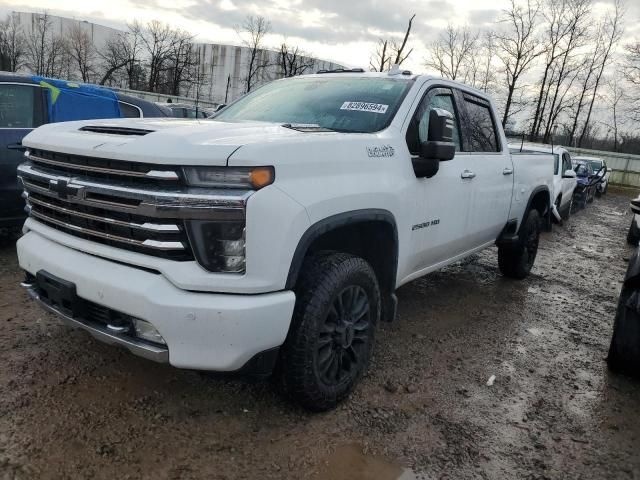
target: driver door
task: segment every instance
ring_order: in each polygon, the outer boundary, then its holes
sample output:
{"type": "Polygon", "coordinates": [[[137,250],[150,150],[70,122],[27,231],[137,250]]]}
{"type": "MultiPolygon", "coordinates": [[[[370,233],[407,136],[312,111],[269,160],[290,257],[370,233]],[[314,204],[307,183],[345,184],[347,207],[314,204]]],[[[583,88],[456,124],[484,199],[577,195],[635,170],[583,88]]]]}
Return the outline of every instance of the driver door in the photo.
{"type": "MultiPolygon", "coordinates": [[[[415,178],[414,208],[409,213],[412,225],[411,238],[411,251],[413,256],[410,262],[410,268],[413,273],[433,268],[471,249],[466,232],[468,223],[469,205],[473,187],[470,178],[465,178],[465,171],[470,170],[473,160],[470,156],[457,154],[461,149],[460,120],[455,96],[450,88],[433,87],[425,93],[410,122],[406,136],[407,144],[411,158],[419,155],[421,142],[428,141],[429,117],[431,109],[438,108],[446,110],[454,116],[454,130],[453,135],[456,146],[456,155],[452,160],[440,162],[438,173],[430,178],[415,178]]],[[[406,161],[411,164],[410,158],[406,161]]]]}

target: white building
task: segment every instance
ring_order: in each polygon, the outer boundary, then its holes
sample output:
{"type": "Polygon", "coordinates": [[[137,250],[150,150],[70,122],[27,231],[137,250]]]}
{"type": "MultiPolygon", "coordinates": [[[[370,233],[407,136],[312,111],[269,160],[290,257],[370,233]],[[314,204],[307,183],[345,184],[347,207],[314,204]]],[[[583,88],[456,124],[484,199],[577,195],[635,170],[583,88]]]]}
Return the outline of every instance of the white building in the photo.
{"type": "MultiPolygon", "coordinates": [[[[199,51],[203,79],[199,93],[200,99],[211,103],[227,103],[237,98],[246,92],[244,80],[247,76],[250,53],[250,48],[232,45],[203,43],[196,45],[199,51]]],[[[49,15],[53,34],[64,38],[74,27],[79,26],[89,34],[97,51],[101,51],[109,39],[116,35],[121,34],[120,30],[89,22],[63,17],[49,15]]],[[[256,85],[279,78],[283,76],[277,61],[279,52],[264,49],[261,53],[263,59],[268,60],[269,66],[260,70],[256,85]]],[[[22,27],[24,34],[28,36],[32,32],[41,13],[13,12],[22,27]]],[[[318,70],[340,68],[341,65],[315,58],[315,66],[304,73],[312,73],[318,70]]],[[[154,100],[166,100],[169,96],[155,94],[143,95],[154,100]]],[[[189,92],[181,92],[185,95],[195,97],[195,88],[191,88],[189,92]]],[[[180,99],[173,97],[174,101],[180,99]]],[[[120,87],[126,88],[127,84],[120,87]]]]}

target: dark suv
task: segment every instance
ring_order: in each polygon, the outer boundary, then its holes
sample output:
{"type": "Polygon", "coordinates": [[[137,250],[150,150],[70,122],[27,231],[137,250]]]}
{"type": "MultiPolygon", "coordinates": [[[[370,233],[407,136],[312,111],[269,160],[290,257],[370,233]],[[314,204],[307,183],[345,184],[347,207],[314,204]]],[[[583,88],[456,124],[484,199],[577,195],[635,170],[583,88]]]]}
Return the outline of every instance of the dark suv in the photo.
{"type": "Polygon", "coordinates": [[[18,184],[16,173],[17,166],[22,160],[23,152],[21,141],[31,130],[43,124],[61,121],[100,118],[139,117],[170,117],[170,111],[151,102],[118,93],[106,88],[12,73],[0,72],[0,231],[20,226],[25,220],[24,203],[21,197],[22,188],[18,184]]]}

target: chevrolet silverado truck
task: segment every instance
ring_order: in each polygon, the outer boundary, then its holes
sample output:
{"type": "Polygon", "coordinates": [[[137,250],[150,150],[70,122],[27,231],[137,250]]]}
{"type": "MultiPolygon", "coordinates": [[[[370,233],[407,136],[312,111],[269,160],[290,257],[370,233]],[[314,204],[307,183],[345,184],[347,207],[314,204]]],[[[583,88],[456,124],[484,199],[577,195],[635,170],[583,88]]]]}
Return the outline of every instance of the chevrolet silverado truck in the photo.
{"type": "Polygon", "coordinates": [[[27,274],[23,284],[33,298],[68,324],[85,330],[100,340],[126,348],[137,355],[180,368],[267,375],[275,372],[288,396],[315,412],[330,409],[350,393],[369,365],[377,324],[396,318],[397,287],[496,244],[499,269],[507,278],[524,279],[534,264],[541,229],[550,224],[553,159],[551,155],[510,153],[491,98],[462,84],[394,69],[390,73],[330,72],[278,80],[261,87],[224,108],[210,120],[156,119],[85,121],[46,125],[35,130],[22,141],[29,148],[19,170],[29,215],[17,246],[19,263],[27,274]]]}

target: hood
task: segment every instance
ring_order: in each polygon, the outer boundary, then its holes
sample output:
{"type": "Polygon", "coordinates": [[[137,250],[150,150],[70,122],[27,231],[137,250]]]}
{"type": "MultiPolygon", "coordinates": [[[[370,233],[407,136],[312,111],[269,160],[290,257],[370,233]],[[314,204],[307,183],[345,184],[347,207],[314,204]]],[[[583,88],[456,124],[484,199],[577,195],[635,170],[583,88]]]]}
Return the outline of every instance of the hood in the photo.
{"type": "Polygon", "coordinates": [[[260,122],[240,123],[227,123],[209,120],[194,120],[170,118],[141,119],[89,120],[50,124],[37,128],[24,138],[23,143],[26,147],[53,151],[63,153],[158,164],[224,166],[233,152],[242,146],[249,143],[272,142],[287,138],[298,137],[305,134],[278,125],[260,122]]]}

